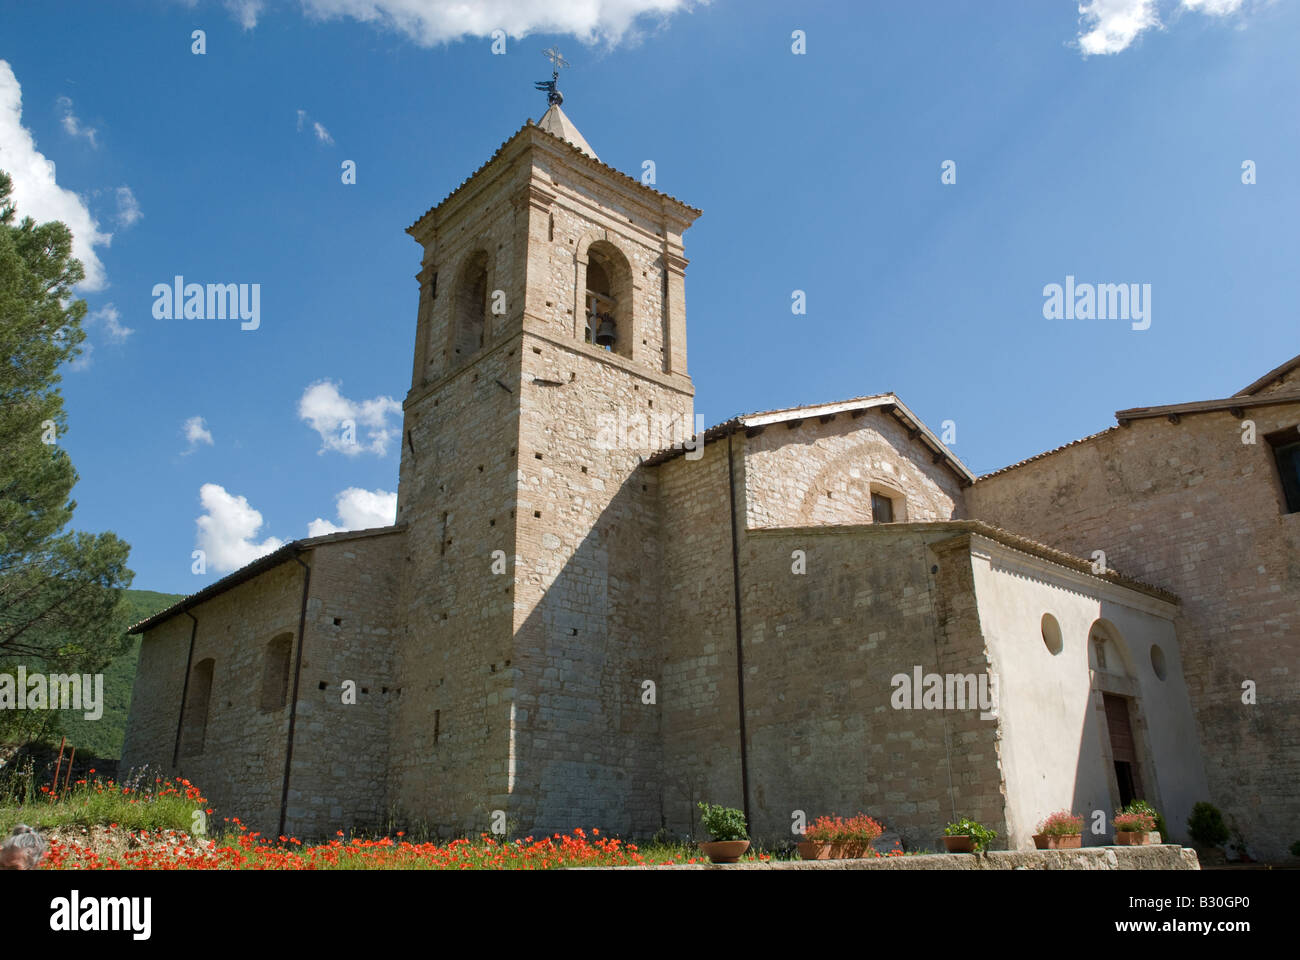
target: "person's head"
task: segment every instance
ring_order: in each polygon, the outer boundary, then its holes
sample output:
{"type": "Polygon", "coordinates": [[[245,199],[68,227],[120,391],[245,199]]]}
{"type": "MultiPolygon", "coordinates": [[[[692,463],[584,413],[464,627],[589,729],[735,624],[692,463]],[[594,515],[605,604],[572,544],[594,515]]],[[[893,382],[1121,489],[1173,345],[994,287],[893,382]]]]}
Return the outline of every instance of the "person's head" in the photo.
{"type": "Polygon", "coordinates": [[[37,869],[48,850],[48,846],[42,836],[33,828],[24,824],[18,824],[0,844],[0,869],[19,870],[37,869]]]}

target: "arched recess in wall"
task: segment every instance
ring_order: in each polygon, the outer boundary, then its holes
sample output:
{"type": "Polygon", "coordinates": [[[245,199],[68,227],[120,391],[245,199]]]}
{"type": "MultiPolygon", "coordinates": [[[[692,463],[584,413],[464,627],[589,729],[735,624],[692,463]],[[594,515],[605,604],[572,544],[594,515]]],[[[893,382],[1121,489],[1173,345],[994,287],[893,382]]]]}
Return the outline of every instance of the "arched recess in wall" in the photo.
{"type": "Polygon", "coordinates": [[[630,359],[634,358],[636,345],[636,327],[633,307],[634,299],[633,275],[629,259],[618,246],[609,240],[604,230],[590,232],[583,236],[576,251],[576,280],[575,301],[580,305],[576,312],[575,334],[583,340],[630,359]],[[612,342],[600,342],[612,337],[612,342]]]}
{"type": "Polygon", "coordinates": [[[281,710],[287,703],[292,657],[293,635],[287,632],[278,635],[268,642],[265,651],[261,703],[262,712],[271,712],[281,710]]]}
{"type": "Polygon", "coordinates": [[[1120,677],[1131,678],[1136,676],[1130,651],[1120,631],[1108,619],[1100,618],[1090,626],[1088,647],[1090,664],[1095,671],[1120,677]]]}
{"type": "Polygon", "coordinates": [[[488,335],[489,285],[489,260],[486,251],[479,249],[469,255],[459,271],[452,310],[452,337],[451,356],[454,363],[463,361],[483,348],[488,335]]]}
{"type": "Polygon", "coordinates": [[[208,658],[200,661],[192,667],[184,718],[182,724],[182,743],[181,756],[190,757],[201,755],[203,751],[208,721],[214,669],[214,659],[208,658]]]}

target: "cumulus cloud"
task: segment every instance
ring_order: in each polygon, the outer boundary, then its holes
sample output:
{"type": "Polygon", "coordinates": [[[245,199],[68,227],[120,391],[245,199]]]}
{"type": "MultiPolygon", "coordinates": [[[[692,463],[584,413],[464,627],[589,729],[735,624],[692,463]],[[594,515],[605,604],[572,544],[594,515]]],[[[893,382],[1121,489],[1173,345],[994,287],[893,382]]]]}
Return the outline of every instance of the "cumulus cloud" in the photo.
{"type": "Polygon", "coordinates": [[[380,490],[369,491],[353,487],[340,492],[336,498],[336,513],[340,524],[319,518],[308,524],[308,537],[314,537],[334,533],[356,530],[362,530],[393,525],[396,519],[397,493],[380,490]]]}
{"type": "Polygon", "coordinates": [[[86,328],[100,328],[111,341],[119,343],[123,342],[134,332],[133,328],[127,328],[120,323],[120,313],[112,303],[107,303],[102,307],[90,313],[84,322],[86,328]]]}
{"type": "Polygon", "coordinates": [[[224,0],[226,9],[245,31],[255,29],[264,6],[263,0],[224,0]]]}
{"type": "Polygon", "coordinates": [[[140,220],[143,216],[140,206],[130,187],[125,185],[116,188],[117,214],[117,222],[120,227],[125,228],[130,227],[140,220]]]}
{"type": "Polygon", "coordinates": [[[185,421],[183,429],[189,446],[181,455],[187,455],[195,451],[200,444],[204,444],[210,446],[214,445],[213,437],[203,417],[199,416],[194,416],[185,421]]]}
{"type": "Polygon", "coordinates": [[[459,0],[302,0],[305,12],[320,19],[349,18],[403,34],[422,46],[431,46],[468,36],[486,37],[499,28],[516,39],[535,33],[571,35],[586,43],[602,41],[612,46],[635,32],[636,24],[644,18],[666,19],[671,14],[689,8],[689,0],[588,0],[578,3],[558,3],[553,0],[481,0],[472,4],[459,0]]]}
{"type": "MultiPolygon", "coordinates": [[[[1115,54],[1127,49],[1139,35],[1151,28],[1162,29],[1157,0],[1082,0],[1079,5],[1080,29],[1078,44],[1085,56],[1115,54]]],[[[1194,11],[1221,18],[1237,13],[1242,9],[1245,0],[1176,0],[1165,5],[1170,12],[1194,11]]]]}
{"type": "Polygon", "coordinates": [[[95,251],[95,246],[109,246],[113,234],[100,232],[98,224],[83,200],[75,193],[57,185],[54,164],[38,151],[31,133],[22,124],[22,89],[8,62],[0,59],[0,169],[11,175],[13,182],[13,198],[19,218],[29,216],[38,222],[60,220],[73,232],[72,252],[84,265],[86,277],[79,286],[80,291],[91,292],[103,289],[107,282],[104,268],[95,251]]]}
{"type": "Polygon", "coordinates": [[[204,513],[197,518],[196,546],[205,553],[207,566],[212,571],[222,573],[237,569],[283,546],[284,542],[274,537],[267,537],[259,543],[254,541],[264,521],[261,513],[249,505],[245,497],[231,495],[219,484],[207,483],[200,488],[200,501],[204,513]]]}
{"type": "Polygon", "coordinates": [[[318,453],[334,450],[352,457],[366,452],[384,456],[397,428],[389,424],[389,417],[401,414],[401,405],[391,397],[381,396],[359,402],[348,399],[339,392],[339,385],[327,379],[308,385],[299,401],[299,416],[320,434],[322,445],[318,453]]]}
{"type": "Polygon", "coordinates": [[[96,149],[98,145],[96,138],[97,132],[94,128],[85,127],[74,113],[72,100],[66,96],[61,96],[55,101],[62,114],[61,122],[64,129],[69,135],[86,139],[96,149]]]}

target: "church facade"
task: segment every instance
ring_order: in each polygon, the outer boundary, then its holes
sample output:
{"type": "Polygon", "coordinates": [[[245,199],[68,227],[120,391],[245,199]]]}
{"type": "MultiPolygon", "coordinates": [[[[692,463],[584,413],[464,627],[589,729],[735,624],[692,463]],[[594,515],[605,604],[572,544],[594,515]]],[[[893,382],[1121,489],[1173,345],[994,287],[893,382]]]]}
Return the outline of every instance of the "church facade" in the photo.
{"type": "Polygon", "coordinates": [[[1300,559],[1284,464],[1300,411],[1295,362],[1221,409],[1120,411],[1121,427],[979,479],[893,394],[745,415],[697,432],[687,365],[684,234],[701,212],[603,164],[557,104],[518,131],[478,171],[407,230],[423,250],[411,388],[405,400],[396,525],[290,543],[133,628],[143,637],[122,763],[191,778],[220,810],[266,833],[327,836],[339,829],[427,829],[449,837],[507,826],[519,836],[594,827],[627,835],[693,831],[700,799],[746,809],[754,837],[787,839],[801,816],[869,811],[914,847],[935,847],[944,823],[963,815],[986,822],[1012,847],[1029,847],[1037,821],[1063,807],[1090,816],[1141,796],[1160,808],[1176,840],[1195,801],[1210,799],[1235,816],[1259,851],[1279,850],[1297,804],[1283,789],[1296,781],[1296,620],[1300,606],[1300,559]],[[1259,445],[1217,433],[1248,414],[1260,423],[1259,445]],[[1233,488],[1253,513],[1221,515],[1214,496],[1233,488]],[[1258,703],[1241,705],[1237,672],[1259,681],[1258,703]],[[1219,557],[1240,565],[1229,591],[1219,557]]]}

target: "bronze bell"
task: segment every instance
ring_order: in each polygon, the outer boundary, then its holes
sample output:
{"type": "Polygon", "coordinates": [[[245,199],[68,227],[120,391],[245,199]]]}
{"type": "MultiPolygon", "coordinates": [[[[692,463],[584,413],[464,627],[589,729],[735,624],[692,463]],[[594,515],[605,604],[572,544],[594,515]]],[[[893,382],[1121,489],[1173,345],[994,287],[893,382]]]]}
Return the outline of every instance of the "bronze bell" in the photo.
{"type": "Polygon", "coordinates": [[[595,336],[595,343],[603,347],[614,345],[616,338],[616,328],[612,316],[607,313],[598,315],[601,321],[595,336]]]}

